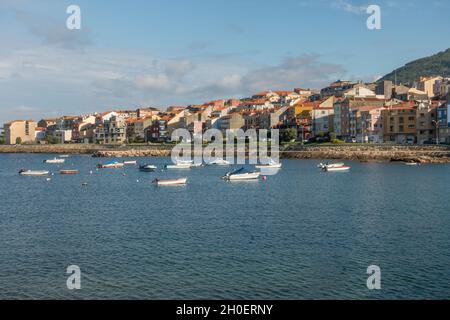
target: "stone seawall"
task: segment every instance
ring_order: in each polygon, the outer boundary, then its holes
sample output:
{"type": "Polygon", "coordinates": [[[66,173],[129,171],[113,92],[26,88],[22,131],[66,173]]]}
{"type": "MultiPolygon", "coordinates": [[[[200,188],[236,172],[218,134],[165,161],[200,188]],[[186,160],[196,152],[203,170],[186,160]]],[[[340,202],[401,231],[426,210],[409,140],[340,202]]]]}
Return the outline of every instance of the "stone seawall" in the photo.
{"type": "Polygon", "coordinates": [[[360,146],[347,145],[343,146],[296,146],[285,148],[281,153],[281,158],[308,159],[322,159],[345,160],[368,161],[399,161],[408,162],[431,163],[450,163],[450,148],[447,146],[410,146],[376,145],[360,146]]]}
{"type": "MultiPolygon", "coordinates": [[[[290,159],[319,159],[342,160],[371,161],[399,161],[427,163],[450,163],[450,148],[447,146],[408,146],[386,145],[342,145],[308,146],[294,145],[280,148],[280,157],[290,159]]],[[[161,157],[170,156],[172,145],[164,145],[120,146],[114,145],[26,145],[14,146],[0,145],[0,153],[37,153],[60,154],[90,154],[97,157],[161,157]]]]}

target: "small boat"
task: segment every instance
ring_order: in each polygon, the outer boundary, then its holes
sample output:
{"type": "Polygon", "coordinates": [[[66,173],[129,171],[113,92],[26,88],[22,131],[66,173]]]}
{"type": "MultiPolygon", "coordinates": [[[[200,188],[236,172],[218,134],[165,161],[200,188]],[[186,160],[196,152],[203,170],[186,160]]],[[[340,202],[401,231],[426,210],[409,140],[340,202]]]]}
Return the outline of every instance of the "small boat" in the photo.
{"type": "Polygon", "coordinates": [[[124,164],[122,163],[117,162],[113,162],[108,164],[102,165],[104,164],[98,164],[97,168],[98,167],[100,169],[116,168],[120,168],[124,167],[124,164]]]}
{"type": "Polygon", "coordinates": [[[78,174],[79,172],[79,170],[60,170],[60,174],[65,175],[71,175],[78,174]]]}
{"type": "Polygon", "coordinates": [[[229,161],[222,159],[218,159],[214,160],[208,163],[208,165],[214,165],[223,166],[227,166],[231,164],[229,161]]]}
{"type": "Polygon", "coordinates": [[[139,168],[140,171],[145,172],[154,172],[157,168],[156,166],[152,165],[144,164],[146,165],[141,165],[139,168]]]}
{"type": "Polygon", "coordinates": [[[164,186],[181,185],[185,185],[187,182],[187,178],[179,178],[177,179],[164,179],[166,180],[160,179],[156,179],[152,182],[154,183],[158,186],[164,186]]]}
{"type": "Polygon", "coordinates": [[[330,163],[332,164],[324,163],[326,164],[320,163],[318,166],[318,168],[324,169],[325,168],[332,168],[343,167],[346,165],[343,163],[330,163]]]}
{"type": "Polygon", "coordinates": [[[255,172],[257,171],[251,172],[245,172],[243,168],[239,169],[231,172],[228,172],[226,175],[222,177],[222,179],[230,181],[247,180],[254,180],[259,178],[261,174],[260,172],[255,172]]]}
{"type": "Polygon", "coordinates": [[[59,158],[69,158],[69,155],[59,155],[59,158]]]}
{"type": "Polygon", "coordinates": [[[191,163],[178,163],[174,165],[166,165],[165,168],[168,169],[189,169],[193,166],[192,165],[191,163]]]}
{"type": "Polygon", "coordinates": [[[44,160],[44,163],[51,164],[62,164],[66,161],[65,160],[64,158],[61,159],[56,158],[52,159],[44,160]]]}
{"type": "Polygon", "coordinates": [[[45,170],[37,171],[21,169],[19,172],[20,175],[25,176],[44,176],[49,174],[49,171],[43,171],[45,170]]]}
{"type": "Polygon", "coordinates": [[[282,166],[282,165],[279,161],[278,163],[274,161],[271,159],[268,164],[266,164],[256,165],[255,168],[260,169],[270,169],[275,168],[273,169],[281,168],[282,166]]]}
{"type": "Polygon", "coordinates": [[[417,162],[406,162],[405,165],[410,166],[418,166],[421,164],[417,162]]]}
{"type": "Polygon", "coordinates": [[[326,172],[346,172],[350,170],[352,168],[348,166],[340,166],[338,167],[324,167],[322,170],[326,172]]]}
{"type": "Polygon", "coordinates": [[[135,160],[130,160],[128,161],[123,161],[123,164],[126,165],[137,165],[137,161],[135,160]]]}

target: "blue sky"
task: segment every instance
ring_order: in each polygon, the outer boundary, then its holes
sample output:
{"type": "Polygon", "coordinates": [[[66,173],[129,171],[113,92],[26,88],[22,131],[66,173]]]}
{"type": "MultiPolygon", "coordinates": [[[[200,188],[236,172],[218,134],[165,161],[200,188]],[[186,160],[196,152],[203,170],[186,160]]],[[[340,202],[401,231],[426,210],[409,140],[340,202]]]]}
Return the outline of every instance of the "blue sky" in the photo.
{"type": "Polygon", "coordinates": [[[0,123],[13,119],[75,114],[145,105],[161,107],[203,102],[218,98],[246,96],[261,90],[301,87],[319,88],[339,78],[371,81],[414,59],[430,55],[450,47],[450,20],[448,16],[450,2],[444,0],[414,1],[386,0],[363,1],[351,0],[238,0],[132,0],[128,1],[84,0],[0,0],[0,123]],[[80,5],[82,15],[82,30],[72,31],[65,28],[66,7],[72,4],[80,5]],[[366,26],[368,15],[365,10],[370,3],[380,5],[382,15],[382,30],[369,31],[366,26]]]}

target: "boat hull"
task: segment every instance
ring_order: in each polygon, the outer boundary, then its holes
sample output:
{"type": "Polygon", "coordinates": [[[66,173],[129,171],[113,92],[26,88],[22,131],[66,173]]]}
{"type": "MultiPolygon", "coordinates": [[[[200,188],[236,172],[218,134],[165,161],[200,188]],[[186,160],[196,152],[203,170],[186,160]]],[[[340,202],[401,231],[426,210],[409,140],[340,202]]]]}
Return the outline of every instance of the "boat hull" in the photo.
{"type": "Polygon", "coordinates": [[[183,169],[183,170],[187,169],[191,169],[192,165],[190,164],[178,164],[176,165],[166,165],[166,169],[183,169]]]}
{"type": "Polygon", "coordinates": [[[65,175],[74,175],[79,173],[79,171],[77,170],[60,170],[60,174],[65,175]]]}
{"type": "Polygon", "coordinates": [[[347,172],[352,168],[345,166],[341,167],[338,167],[324,168],[324,171],[327,172],[347,172]]]}
{"type": "Polygon", "coordinates": [[[29,170],[25,171],[20,171],[19,174],[23,176],[45,176],[49,174],[49,171],[34,171],[29,170]]]}
{"type": "Polygon", "coordinates": [[[185,185],[187,182],[187,178],[181,178],[177,179],[173,179],[161,180],[156,179],[154,183],[158,186],[170,186],[181,185],[185,185]]]}
{"type": "Polygon", "coordinates": [[[261,174],[260,172],[255,172],[253,173],[234,174],[224,177],[224,178],[229,181],[236,181],[251,180],[255,180],[259,178],[261,174]]]}

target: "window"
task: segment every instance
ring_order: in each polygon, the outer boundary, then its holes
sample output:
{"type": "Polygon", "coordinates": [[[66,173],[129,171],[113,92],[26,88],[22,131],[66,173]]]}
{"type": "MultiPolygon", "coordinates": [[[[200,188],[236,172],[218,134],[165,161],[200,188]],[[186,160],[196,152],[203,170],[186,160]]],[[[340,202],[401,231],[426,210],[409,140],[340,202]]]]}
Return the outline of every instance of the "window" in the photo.
{"type": "Polygon", "coordinates": [[[394,126],[390,126],[390,132],[393,132],[394,130],[394,126]]]}
{"type": "Polygon", "coordinates": [[[399,117],[399,123],[404,123],[404,118],[403,117],[399,117]]]}
{"type": "Polygon", "coordinates": [[[401,125],[399,127],[399,132],[404,132],[404,127],[405,126],[401,125]]]}
{"type": "Polygon", "coordinates": [[[410,121],[414,121],[415,119],[415,117],[408,117],[409,122],[410,121]]]}

